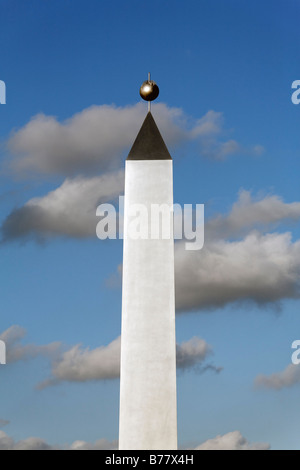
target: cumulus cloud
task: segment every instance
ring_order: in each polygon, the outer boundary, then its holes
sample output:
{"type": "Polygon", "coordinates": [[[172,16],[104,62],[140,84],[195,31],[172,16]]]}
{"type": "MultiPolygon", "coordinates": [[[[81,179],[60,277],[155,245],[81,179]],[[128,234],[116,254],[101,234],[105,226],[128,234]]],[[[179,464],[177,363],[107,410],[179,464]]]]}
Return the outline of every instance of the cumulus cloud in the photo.
{"type": "Polygon", "coordinates": [[[0,427],[3,427],[9,424],[11,422],[9,421],[4,419],[0,419],[0,427]]]}
{"type": "Polygon", "coordinates": [[[124,185],[124,171],[118,171],[91,178],[83,177],[78,177],[73,179],[67,178],[62,185],[53,191],[44,196],[31,199],[22,207],[13,211],[4,221],[1,228],[2,238],[2,242],[33,237],[38,240],[42,241],[49,238],[57,236],[65,236],[77,238],[88,237],[96,237],[96,225],[99,220],[96,216],[96,209],[99,204],[111,201],[122,193],[124,185]]]}
{"type": "Polygon", "coordinates": [[[264,197],[253,197],[249,191],[241,190],[236,203],[234,203],[229,213],[224,215],[217,215],[205,222],[205,237],[203,250],[197,251],[186,251],[184,243],[179,241],[175,246],[176,298],[176,306],[179,311],[185,311],[218,308],[230,303],[239,302],[252,302],[260,306],[270,304],[279,308],[281,300],[288,298],[298,299],[300,295],[300,240],[293,242],[290,233],[263,233],[272,227],[286,221],[298,221],[300,217],[300,202],[285,203],[278,195],[268,195],[264,197]]]}
{"type": "MultiPolygon", "coordinates": [[[[52,377],[37,385],[40,390],[52,385],[56,385],[64,381],[73,382],[83,382],[97,380],[103,380],[119,378],[120,372],[120,352],[121,338],[119,337],[106,346],[102,346],[94,349],[84,348],[80,345],[76,345],[66,351],[52,363],[52,377]]],[[[195,337],[190,340],[176,345],[177,359],[177,368],[183,370],[195,368],[199,368],[200,372],[210,369],[216,372],[220,372],[222,368],[218,368],[211,364],[203,364],[208,355],[212,353],[211,347],[202,339],[195,337]]]]}
{"type": "Polygon", "coordinates": [[[144,113],[141,105],[137,105],[132,107],[118,108],[114,106],[93,106],[77,113],[72,117],[60,123],[55,117],[42,114],[35,116],[23,127],[12,134],[8,142],[8,148],[13,156],[12,167],[15,172],[22,173],[35,172],[49,174],[61,174],[68,176],[106,170],[116,165],[120,160],[123,151],[131,145],[144,113]]]}
{"type": "MultiPolygon", "coordinates": [[[[18,361],[32,359],[39,356],[44,356],[50,360],[52,372],[51,377],[38,384],[37,388],[42,389],[65,381],[70,382],[83,382],[99,380],[107,380],[119,378],[120,374],[120,359],[121,337],[117,338],[105,346],[101,346],[93,349],[85,348],[80,344],[75,345],[69,348],[59,342],[54,342],[46,345],[22,344],[22,340],[26,337],[26,330],[18,325],[14,325],[0,334],[0,339],[6,343],[7,355],[7,363],[17,362],[18,361]]],[[[177,357],[177,368],[184,370],[200,367],[201,372],[207,369],[211,369],[218,372],[222,369],[209,364],[203,364],[207,357],[212,354],[212,349],[204,340],[196,337],[176,345],[177,357]]],[[[0,426],[9,423],[3,420],[0,420],[0,426]]]]}
{"type": "Polygon", "coordinates": [[[289,364],[284,370],[270,375],[265,375],[261,374],[256,377],[255,382],[255,386],[258,388],[263,388],[270,389],[279,390],[283,388],[287,388],[297,384],[300,382],[300,366],[293,364],[289,364]]]}
{"type": "MultiPolygon", "coordinates": [[[[8,141],[8,148],[13,156],[12,169],[19,174],[25,174],[35,172],[47,174],[61,174],[67,176],[79,174],[89,174],[96,171],[105,171],[119,165],[124,152],[129,150],[145,116],[145,107],[140,103],[134,106],[120,107],[106,105],[89,107],[60,123],[55,117],[42,114],[35,116],[25,126],[13,133],[8,141]]],[[[177,125],[182,125],[185,120],[184,114],[180,109],[170,108],[163,104],[156,105],[159,117],[158,121],[167,142],[171,145],[185,138],[186,132],[177,125]]]]}
{"type": "Polygon", "coordinates": [[[76,345],[66,351],[52,363],[52,377],[39,384],[37,389],[43,389],[48,386],[57,384],[63,381],[76,382],[84,382],[94,380],[101,380],[118,378],[120,374],[120,336],[108,345],[99,347],[92,350],[88,348],[84,348],[80,345],[76,345]]]}
{"type": "Polygon", "coordinates": [[[188,341],[178,344],[176,350],[177,366],[184,369],[193,366],[200,361],[203,361],[211,351],[210,347],[204,340],[197,337],[193,337],[188,341]]]}
{"type": "Polygon", "coordinates": [[[14,325],[9,328],[0,334],[0,340],[4,341],[6,345],[6,355],[7,363],[11,363],[23,360],[31,359],[39,356],[54,357],[58,352],[62,344],[58,342],[54,342],[47,345],[41,345],[29,344],[23,345],[22,341],[26,335],[26,330],[18,325],[14,325]]]}
{"type": "MultiPolygon", "coordinates": [[[[23,127],[12,134],[7,143],[11,153],[10,164],[15,173],[32,177],[35,173],[49,175],[62,175],[67,177],[61,186],[42,197],[32,199],[23,206],[15,209],[6,217],[1,228],[2,241],[21,240],[32,237],[41,242],[54,236],[83,237],[95,236],[95,207],[101,202],[110,200],[123,192],[124,182],[124,174],[117,170],[120,166],[122,157],[131,147],[145,114],[144,106],[140,103],[134,106],[120,107],[104,105],[89,107],[61,123],[54,117],[41,114],[34,117],[23,127]],[[90,176],[100,171],[100,176],[90,176]]],[[[201,155],[216,159],[223,159],[228,155],[243,151],[242,146],[232,139],[226,140],[223,114],[210,110],[201,118],[196,120],[186,115],[182,109],[169,107],[162,103],[153,106],[153,113],[168,146],[172,146],[189,142],[198,142],[201,155]]],[[[257,144],[253,149],[262,148],[257,144]]]]}
{"type": "Polygon", "coordinates": [[[0,430],[0,450],[52,450],[54,449],[43,440],[39,438],[32,437],[16,442],[4,432],[0,430]]]}
{"type": "Polygon", "coordinates": [[[178,310],[185,311],[199,309],[218,308],[233,302],[250,301],[260,306],[270,304],[279,306],[283,298],[300,298],[300,241],[292,242],[290,233],[281,234],[275,233],[263,235],[257,232],[251,232],[245,239],[233,242],[218,240],[204,244],[204,248],[200,251],[190,252],[185,251],[183,242],[176,245],[175,254],[176,303],[178,310]]]}
{"type": "Polygon", "coordinates": [[[222,112],[216,112],[210,109],[201,119],[197,120],[196,124],[190,132],[190,138],[198,141],[200,148],[201,154],[211,159],[218,160],[224,160],[228,155],[232,155],[239,152],[244,153],[244,151],[239,143],[233,139],[225,140],[220,137],[224,134],[224,120],[222,112]]]}
{"type": "Polygon", "coordinates": [[[122,285],[122,273],[123,265],[121,264],[119,264],[116,271],[107,278],[105,282],[106,287],[110,288],[111,289],[120,289],[122,285]]]}
{"type": "MultiPolygon", "coordinates": [[[[278,195],[269,195],[262,197],[254,197],[249,191],[241,190],[236,201],[228,214],[215,216],[205,222],[205,237],[203,249],[198,251],[186,251],[184,241],[178,241],[175,246],[176,307],[178,311],[206,310],[219,308],[231,303],[253,303],[259,306],[270,306],[279,310],[283,299],[298,299],[300,295],[300,240],[293,242],[291,233],[264,233],[284,222],[297,222],[300,218],[300,202],[285,203],[278,195]]],[[[120,284],[120,265],[117,272],[107,280],[107,286],[113,287],[120,284]]],[[[175,214],[174,226],[182,230],[182,219],[175,214]]]]}
{"type": "MultiPolygon", "coordinates": [[[[285,203],[278,195],[268,195],[264,197],[253,197],[249,191],[241,190],[237,200],[228,214],[215,216],[205,223],[205,235],[204,248],[200,251],[186,251],[182,242],[176,243],[175,254],[176,284],[176,305],[179,311],[218,308],[233,302],[250,301],[260,305],[272,304],[279,309],[281,300],[288,298],[299,298],[300,264],[300,241],[293,242],[289,233],[263,233],[283,222],[300,220],[300,202],[285,203]]],[[[56,236],[95,237],[97,223],[96,208],[100,202],[106,202],[118,196],[123,189],[124,179],[123,171],[119,171],[92,178],[80,177],[66,180],[59,188],[43,197],[30,200],[25,206],[12,212],[2,224],[2,242],[33,237],[42,240],[56,236]]]]}
{"type": "Polygon", "coordinates": [[[109,441],[105,439],[100,439],[92,443],[81,441],[79,440],[74,442],[70,447],[69,450],[117,450],[118,448],[118,441],[109,441]]]}
{"type": "Polygon", "coordinates": [[[210,439],[196,447],[195,450],[270,450],[270,445],[266,443],[251,443],[238,431],[234,431],[223,435],[218,435],[216,438],[210,439]]]}
{"type": "MultiPolygon", "coordinates": [[[[206,310],[219,308],[231,303],[251,302],[259,306],[270,306],[280,310],[281,301],[288,298],[298,299],[300,295],[300,240],[293,242],[291,233],[264,233],[284,222],[297,222],[300,218],[300,202],[285,203],[278,195],[269,195],[262,197],[254,197],[249,191],[241,190],[236,201],[228,214],[215,216],[205,222],[205,237],[203,250],[197,251],[186,251],[184,242],[178,241],[175,246],[176,307],[178,311],[206,310]]],[[[108,286],[120,285],[120,265],[118,272],[107,281],[108,286]]],[[[173,226],[182,229],[181,217],[175,217],[173,226]]]]}
{"type": "MultiPolygon", "coordinates": [[[[7,144],[12,157],[11,166],[14,172],[25,175],[34,172],[45,174],[61,174],[67,176],[79,174],[89,174],[96,171],[105,171],[119,165],[120,159],[130,148],[145,116],[145,106],[140,103],[133,106],[119,107],[112,105],[93,106],[83,110],[63,122],[59,122],[56,117],[42,114],[35,116],[23,127],[12,134],[7,144]]],[[[162,103],[153,106],[153,114],[168,146],[194,141],[199,143],[200,152],[207,157],[220,160],[243,149],[234,139],[226,140],[223,115],[212,110],[208,111],[202,118],[196,120],[186,115],[182,109],[169,107],[162,103]]],[[[252,148],[261,148],[258,144],[252,148]]]]}
{"type": "MultiPolygon", "coordinates": [[[[24,440],[16,441],[11,437],[2,431],[0,431],[0,450],[118,450],[118,441],[109,441],[106,439],[100,439],[94,442],[87,442],[82,440],[78,440],[69,445],[51,445],[41,438],[34,437],[30,437],[24,440]]],[[[266,443],[251,443],[238,431],[234,431],[221,436],[220,435],[213,439],[208,440],[202,444],[195,448],[195,450],[270,450],[270,445],[266,443]]]]}
{"type": "Polygon", "coordinates": [[[0,450],[112,450],[117,449],[118,441],[113,441],[111,442],[105,439],[100,439],[93,443],[78,440],[70,445],[66,446],[55,446],[48,444],[45,440],[35,437],[30,437],[23,440],[17,441],[7,435],[7,434],[0,430],[0,450]]]}
{"type": "Polygon", "coordinates": [[[243,235],[248,229],[258,228],[262,231],[268,229],[270,225],[279,223],[287,220],[296,221],[300,219],[300,202],[285,203],[278,195],[268,195],[264,197],[253,197],[250,191],[242,190],[239,191],[238,199],[233,205],[230,212],[224,215],[218,215],[207,221],[205,228],[205,235],[208,241],[213,238],[220,238],[225,239],[231,237],[237,237],[243,235]]]}
{"type": "Polygon", "coordinates": [[[204,363],[208,356],[212,354],[212,349],[210,345],[204,340],[198,337],[194,337],[189,340],[176,345],[176,359],[177,369],[181,369],[183,371],[187,369],[195,368],[197,372],[203,372],[207,370],[211,370],[218,373],[222,371],[223,367],[217,367],[212,364],[204,363]]]}

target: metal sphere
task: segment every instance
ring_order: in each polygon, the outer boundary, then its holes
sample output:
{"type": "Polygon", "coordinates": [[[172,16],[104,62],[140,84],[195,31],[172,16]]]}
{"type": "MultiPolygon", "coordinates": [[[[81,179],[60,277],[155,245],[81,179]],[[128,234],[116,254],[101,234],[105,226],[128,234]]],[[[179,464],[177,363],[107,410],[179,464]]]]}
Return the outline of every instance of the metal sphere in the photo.
{"type": "Polygon", "coordinates": [[[157,85],[154,81],[150,80],[148,80],[143,82],[140,89],[140,96],[146,101],[152,101],[156,99],[158,97],[159,93],[159,89],[157,85]]]}

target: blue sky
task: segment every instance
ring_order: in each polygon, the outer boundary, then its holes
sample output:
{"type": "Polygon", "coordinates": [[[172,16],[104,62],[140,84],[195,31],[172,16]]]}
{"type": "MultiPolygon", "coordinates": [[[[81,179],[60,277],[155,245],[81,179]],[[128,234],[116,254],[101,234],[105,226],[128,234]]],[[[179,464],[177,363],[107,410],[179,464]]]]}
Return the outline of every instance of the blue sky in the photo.
{"type": "Polygon", "coordinates": [[[121,320],[121,286],[122,240],[97,240],[95,210],[97,203],[115,201],[123,190],[124,160],[147,111],[147,105],[141,102],[138,91],[149,70],[160,88],[160,96],[153,106],[153,114],[172,155],[174,164],[174,200],[179,203],[205,203],[206,226],[204,250],[187,255],[176,242],[177,342],[184,352],[193,337],[198,338],[184,368],[178,368],[178,431],[180,447],[224,446],[225,441],[234,448],[268,445],[273,449],[298,449],[300,372],[291,366],[291,343],[300,336],[299,303],[300,260],[299,107],[291,102],[291,83],[299,78],[299,3],[291,0],[277,2],[233,0],[153,2],[129,1],[64,0],[40,1],[2,0],[0,6],[1,79],[7,86],[7,105],[0,105],[0,178],[1,272],[0,338],[7,340],[8,363],[0,368],[0,448],[62,447],[107,448],[116,446],[118,435],[119,380],[117,359],[121,320]],[[93,356],[100,367],[93,368],[93,356]]]}

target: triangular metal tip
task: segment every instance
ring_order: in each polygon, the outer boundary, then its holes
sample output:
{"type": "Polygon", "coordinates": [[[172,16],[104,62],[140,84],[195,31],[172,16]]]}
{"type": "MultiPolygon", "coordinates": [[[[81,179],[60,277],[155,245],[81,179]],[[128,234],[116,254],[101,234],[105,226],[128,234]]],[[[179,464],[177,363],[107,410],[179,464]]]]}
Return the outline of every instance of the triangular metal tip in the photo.
{"type": "Polygon", "coordinates": [[[136,138],[127,158],[127,160],[157,160],[172,159],[170,154],[162,137],[152,115],[150,111],[149,111],[146,117],[136,138]]]}

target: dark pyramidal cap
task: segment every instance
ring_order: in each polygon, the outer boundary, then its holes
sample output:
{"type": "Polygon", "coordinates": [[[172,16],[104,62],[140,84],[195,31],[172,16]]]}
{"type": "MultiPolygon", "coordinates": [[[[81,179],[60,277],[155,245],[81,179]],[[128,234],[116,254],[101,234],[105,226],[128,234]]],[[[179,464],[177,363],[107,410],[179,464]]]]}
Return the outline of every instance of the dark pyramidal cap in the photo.
{"type": "Polygon", "coordinates": [[[149,111],[136,138],[127,158],[127,160],[161,160],[166,159],[170,160],[171,157],[164,141],[150,111],[149,111]]]}

